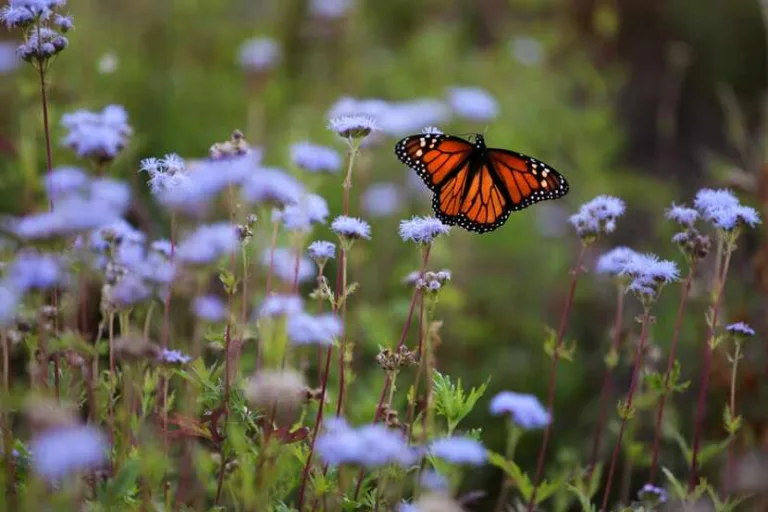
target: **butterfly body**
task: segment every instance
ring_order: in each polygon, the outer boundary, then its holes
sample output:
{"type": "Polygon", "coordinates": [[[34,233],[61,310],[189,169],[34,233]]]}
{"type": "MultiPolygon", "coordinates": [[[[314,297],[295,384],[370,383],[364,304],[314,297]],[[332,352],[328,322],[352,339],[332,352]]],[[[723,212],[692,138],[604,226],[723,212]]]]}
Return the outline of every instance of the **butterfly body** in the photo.
{"type": "Polygon", "coordinates": [[[532,157],[509,150],[486,147],[483,135],[477,134],[472,142],[459,137],[434,133],[407,136],[396,145],[395,152],[399,159],[414,170],[434,193],[433,208],[437,217],[443,222],[450,225],[458,225],[470,231],[481,233],[492,231],[503,225],[513,211],[520,210],[543,200],[560,198],[568,192],[569,186],[565,178],[547,164],[532,157]]]}

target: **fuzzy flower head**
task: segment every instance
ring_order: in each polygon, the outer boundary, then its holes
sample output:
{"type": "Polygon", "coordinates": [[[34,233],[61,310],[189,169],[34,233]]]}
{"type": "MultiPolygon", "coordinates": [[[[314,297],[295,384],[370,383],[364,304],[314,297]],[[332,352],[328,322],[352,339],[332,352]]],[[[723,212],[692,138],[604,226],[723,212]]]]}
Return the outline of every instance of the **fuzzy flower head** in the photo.
{"type": "Polygon", "coordinates": [[[62,262],[59,257],[53,255],[40,253],[33,250],[26,250],[19,253],[13,262],[8,266],[5,279],[14,285],[16,289],[22,292],[33,290],[46,290],[58,285],[65,284],[67,279],[67,275],[64,270],[62,262]]]}
{"type": "Polygon", "coordinates": [[[361,199],[361,209],[368,215],[372,217],[386,217],[397,213],[401,207],[401,193],[399,187],[393,183],[376,183],[367,188],[363,193],[361,199]]]}
{"type": "Polygon", "coordinates": [[[267,248],[263,253],[261,262],[263,266],[271,269],[272,274],[285,283],[292,283],[295,281],[302,283],[312,279],[317,275],[316,267],[312,260],[304,256],[297,253],[294,249],[284,248],[277,248],[273,251],[267,248]]]}
{"type": "Polygon", "coordinates": [[[378,130],[378,125],[375,119],[371,117],[360,115],[345,115],[331,118],[328,124],[328,129],[336,133],[343,138],[357,140],[362,140],[370,134],[378,130]]]}
{"type": "Polygon", "coordinates": [[[79,158],[91,159],[99,163],[104,163],[112,161],[126,145],[132,133],[132,129],[128,124],[128,118],[127,113],[121,105],[109,105],[100,112],[93,112],[85,110],[79,110],[62,116],[61,124],[68,131],[62,142],[63,145],[73,150],[79,158]]]}
{"type": "Polygon", "coordinates": [[[670,220],[677,223],[682,227],[687,228],[691,228],[699,217],[699,212],[695,209],[677,205],[673,203],[671,207],[665,212],[665,217],[670,220]]]}
{"type": "Polygon", "coordinates": [[[646,306],[650,305],[658,296],[663,286],[679,279],[679,271],[677,266],[674,262],[667,260],[661,260],[653,254],[638,254],[627,262],[619,275],[630,278],[631,282],[628,288],[646,306]]]}
{"type": "Polygon", "coordinates": [[[226,318],[227,312],[226,306],[220,298],[212,295],[206,295],[195,298],[192,305],[194,314],[200,319],[207,322],[218,322],[222,321],[226,318]]]}
{"type": "Polygon", "coordinates": [[[150,158],[142,160],[139,171],[148,173],[150,190],[155,194],[161,194],[171,189],[188,186],[190,179],[184,160],[176,154],[169,154],[161,158],[150,158]]]}
{"type": "Polygon", "coordinates": [[[286,206],[281,210],[273,210],[272,218],[273,222],[279,222],[283,225],[284,229],[290,232],[309,232],[314,224],[325,224],[330,213],[327,203],[324,198],[316,194],[305,194],[301,198],[298,204],[291,204],[286,206]]]}
{"type": "Polygon", "coordinates": [[[263,301],[256,315],[261,318],[268,317],[275,317],[288,316],[300,313],[302,310],[302,301],[298,296],[292,295],[281,295],[275,294],[268,297],[263,301]]]}
{"type": "Polygon", "coordinates": [[[598,273],[605,274],[616,277],[622,272],[629,261],[639,254],[630,248],[621,246],[622,247],[617,247],[599,257],[596,266],[596,270],[598,273]]]}
{"type": "Polygon", "coordinates": [[[713,214],[712,223],[716,228],[726,231],[732,231],[739,227],[746,226],[754,227],[756,225],[761,223],[760,214],[753,208],[739,205],[733,208],[719,211],[713,214]]]}
{"type": "Polygon", "coordinates": [[[458,465],[469,465],[478,466],[484,464],[486,460],[486,454],[485,449],[481,443],[473,438],[465,437],[449,437],[437,440],[432,443],[429,448],[429,453],[433,456],[458,465]]]}
{"type": "Polygon", "coordinates": [[[97,429],[89,426],[72,426],[61,428],[55,428],[47,430],[32,439],[30,446],[33,467],[38,474],[49,482],[56,482],[67,476],[82,471],[97,469],[107,462],[108,441],[104,433],[97,429]]]}
{"type": "Polygon", "coordinates": [[[311,173],[328,173],[333,174],[338,172],[341,168],[343,163],[340,155],[335,149],[328,147],[307,142],[300,142],[291,146],[291,160],[297,167],[311,173]]]}
{"type": "Polygon", "coordinates": [[[264,369],[258,372],[248,380],[245,389],[245,397],[251,405],[264,409],[269,409],[277,405],[284,409],[292,409],[301,403],[306,386],[306,382],[302,374],[289,369],[276,371],[264,369]]]}
{"type": "Polygon", "coordinates": [[[493,119],[498,115],[499,107],[495,98],[489,93],[483,89],[476,87],[455,87],[449,90],[448,100],[454,112],[459,116],[466,119],[477,121],[488,121],[493,119]]]}
{"type": "Polygon", "coordinates": [[[747,324],[743,322],[738,322],[726,326],[726,332],[737,338],[743,338],[755,336],[755,331],[747,324]]]}
{"type": "Polygon", "coordinates": [[[430,296],[436,296],[445,284],[451,281],[452,277],[451,271],[447,270],[442,270],[438,272],[427,271],[422,275],[419,271],[415,280],[415,287],[430,296]]]}
{"type": "Polygon", "coordinates": [[[290,175],[279,169],[273,168],[262,168],[245,181],[242,191],[243,199],[248,203],[265,203],[270,204],[276,207],[282,207],[293,204],[298,204],[304,191],[303,186],[294,178],[290,175]]]}
{"type": "Polygon", "coordinates": [[[399,229],[399,234],[403,241],[411,241],[415,243],[427,245],[431,244],[439,235],[446,235],[450,232],[450,227],[444,224],[438,219],[434,217],[414,217],[408,220],[401,221],[399,229]]]}
{"type": "Polygon", "coordinates": [[[718,229],[729,232],[746,225],[753,227],[761,222],[760,216],[755,209],[741,205],[735,195],[728,189],[702,189],[697,193],[694,204],[704,219],[710,222],[718,229]]]}
{"type": "Polygon", "coordinates": [[[582,205],[577,213],[570,217],[569,221],[574,227],[582,240],[589,243],[602,236],[613,232],[616,227],[616,220],[625,212],[625,205],[623,201],[617,198],[610,196],[601,195],[582,205]]]}
{"type": "Polygon", "coordinates": [[[307,250],[308,255],[321,267],[324,266],[328,259],[334,259],[336,247],[332,242],[324,241],[314,241],[309,246],[307,250]]]}
{"type": "Polygon", "coordinates": [[[638,493],[638,498],[644,503],[652,507],[654,507],[666,503],[668,500],[668,495],[666,491],[649,483],[644,485],[638,493]]]}
{"type": "Polygon", "coordinates": [[[193,265],[202,265],[215,263],[218,259],[235,251],[240,246],[235,227],[227,223],[218,223],[209,225],[202,225],[179,244],[176,252],[176,256],[180,262],[193,265]]]}
{"type": "Polygon", "coordinates": [[[341,18],[349,11],[352,6],[352,0],[311,0],[309,4],[309,10],[312,15],[320,19],[331,20],[341,18]]]}
{"type": "Polygon", "coordinates": [[[525,429],[533,429],[542,428],[549,424],[551,420],[550,415],[535,396],[526,394],[521,394],[509,391],[503,391],[496,395],[492,400],[490,406],[491,413],[495,415],[509,414],[514,422],[521,427],[525,429]]]}
{"type": "Polygon", "coordinates": [[[329,314],[314,316],[304,313],[297,313],[290,316],[287,323],[287,331],[289,339],[296,345],[321,345],[328,346],[333,344],[334,339],[340,337],[342,332],[342,325],[339,319],[335,315],[329,314]]]}
{"type": "Polygon", "coordinates": [[[158,355],[158,362],[170,365],[183,365],[188,363],[193,359],[179,350],[162,349],[158,355]]]}
{"type": "Polygon", "coordinates": [[[270,70],[278,64],[282,56],[282,52],[278,43],[272,39],[268,38],[254,38],[246,41],[240,47],[238,59],[241,66],[246,72],[262,72],[270,70]]]}
{"type": "Polygon", "coordinates": [[[342,215],[337,217],[334,220],[331,225],[332,231],[345,240],[370,239],[370,225],[361,219],[342,215]]]}
{"type": "Polygon", "coordinates": [[[382,467],[392,464],[407,468],[418,459],[415,452],[405,441],[401,432],[392,430],[381,424],[366,425],[356,429],[349,426],[341,418],[331,422],[327,422],[325,432],[318,437],[315,448],[320,458],[329,465],[338,466],[346,465],[370,468],[382,467]]]}

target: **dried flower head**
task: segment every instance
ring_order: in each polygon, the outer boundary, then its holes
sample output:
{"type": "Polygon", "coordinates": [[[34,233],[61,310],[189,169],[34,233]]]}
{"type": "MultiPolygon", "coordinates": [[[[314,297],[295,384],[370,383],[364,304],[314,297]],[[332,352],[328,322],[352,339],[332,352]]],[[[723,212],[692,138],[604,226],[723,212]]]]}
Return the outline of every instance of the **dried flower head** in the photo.
{"type": "Polygon", "coordinates": [[[125,362],[154,361],[160,356],[160,347],[152,342],[145,340],[143,336],[121,336],[115,340],[114,345],[115,356],[120,360],[125,362]]]}
{"type": "Polygon", "coordinates": [[[22,412],[32,431],[42,431],[50,429],[74,426],[77,422],[77,416],[76,409],[72,405],[45,397],[37,395],[31,395],[23,402],[22,412]]]}
{"type": "Polygon", "coordinates": [[[291,410],[301,404],[304,399],[304,392],[306,388],[306,382],[302,374],[292,370],[265,370],[258,371],[249,379],[244,390],[246,399],[252,406],[267,409],[275,405],[291,410]]]}

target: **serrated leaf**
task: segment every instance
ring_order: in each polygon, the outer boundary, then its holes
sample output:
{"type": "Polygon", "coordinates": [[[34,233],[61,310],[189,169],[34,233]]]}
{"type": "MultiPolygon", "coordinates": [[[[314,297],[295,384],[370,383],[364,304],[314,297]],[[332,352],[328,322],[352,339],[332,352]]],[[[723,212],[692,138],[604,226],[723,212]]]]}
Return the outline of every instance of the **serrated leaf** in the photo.
{"type": "Polygon", "coordinates": [[[493,465],[503,470],[508,477],[512,480],[519,490],[525,501],[529,500],[533,491],[533,485],[528,476],[522,471],[520,467],[512,461],[508,461],[500,454],[487,450],[488,461],[493,465]]]}

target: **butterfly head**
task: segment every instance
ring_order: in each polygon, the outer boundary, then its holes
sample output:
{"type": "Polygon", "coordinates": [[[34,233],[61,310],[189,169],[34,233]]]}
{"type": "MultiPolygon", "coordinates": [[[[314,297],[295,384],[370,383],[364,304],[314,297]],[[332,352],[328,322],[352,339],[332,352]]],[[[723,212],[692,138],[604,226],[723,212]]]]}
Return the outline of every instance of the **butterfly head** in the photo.
{"type": "Polygon", "coordinates": [[[474,144],[476,149],[481,151],[485,149],[486,148],[485,143],[484,136],[481,134],[475,134],[474,137],[474,144]]]}

